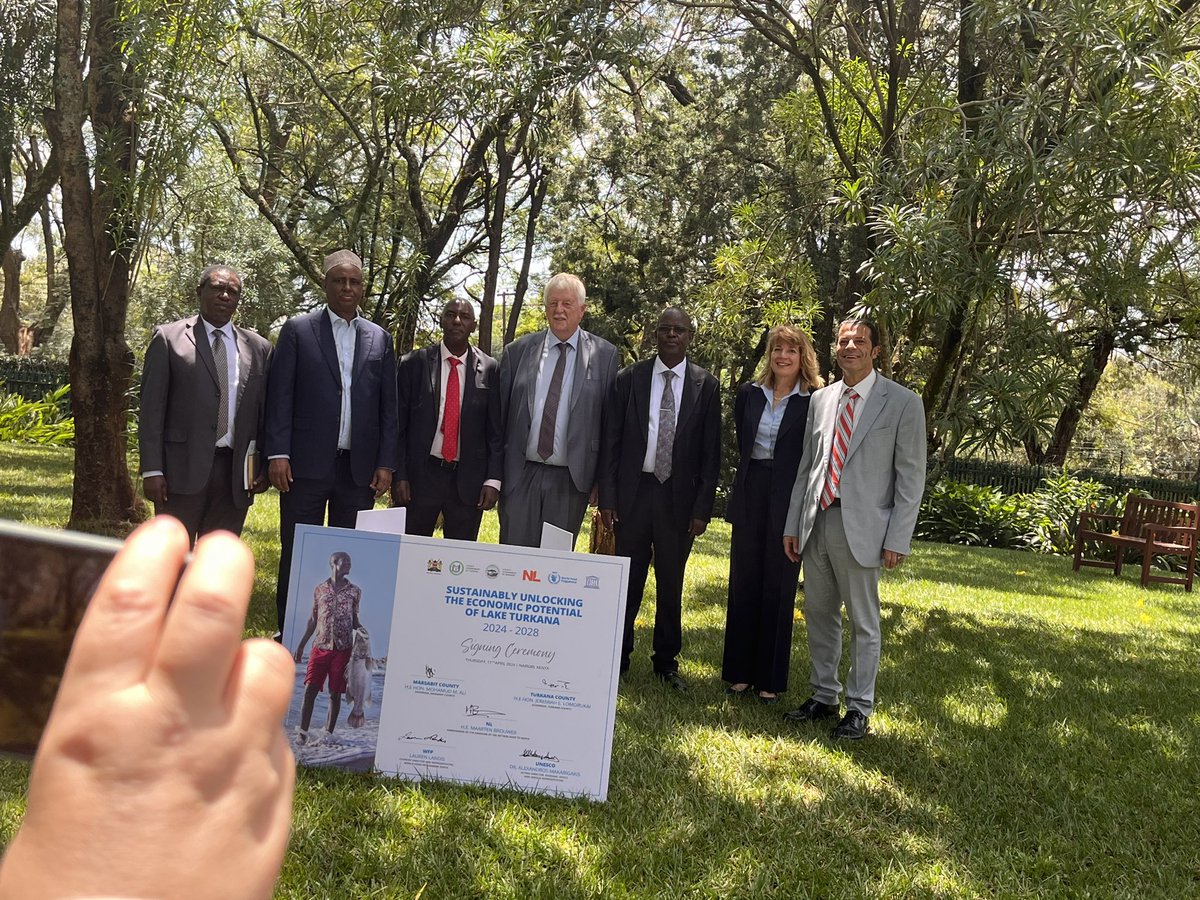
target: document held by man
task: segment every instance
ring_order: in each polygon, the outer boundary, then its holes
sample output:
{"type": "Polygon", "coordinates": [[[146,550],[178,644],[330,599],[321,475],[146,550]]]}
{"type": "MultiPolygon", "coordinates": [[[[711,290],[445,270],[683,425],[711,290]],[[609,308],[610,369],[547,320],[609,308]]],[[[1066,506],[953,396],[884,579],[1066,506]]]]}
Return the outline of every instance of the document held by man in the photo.
{"type": "Polygon", "coordinates": [[[615,712],[628,563],[625,558],[407,536],[401,546],[396,612],[392,620],[388,690],[383,699],[376,764],[379,771],[412,779],[438,779],[503,786],[545,793],[606,799],[615,712]]]}

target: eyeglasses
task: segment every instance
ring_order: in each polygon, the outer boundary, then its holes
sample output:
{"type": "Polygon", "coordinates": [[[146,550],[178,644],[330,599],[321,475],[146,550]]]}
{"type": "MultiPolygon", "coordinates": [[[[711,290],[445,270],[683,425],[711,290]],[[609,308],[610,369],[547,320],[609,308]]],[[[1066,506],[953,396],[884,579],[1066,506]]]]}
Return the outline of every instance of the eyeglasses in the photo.
{"type": "Polygon", "coordinates": [[[240,287],[236,287],[230,284],[226,284],[214,282],[208,282],[205,287],[212,292],[219,294],[227,293],[235,298],[241,296],[242,291],[240,287]]]}

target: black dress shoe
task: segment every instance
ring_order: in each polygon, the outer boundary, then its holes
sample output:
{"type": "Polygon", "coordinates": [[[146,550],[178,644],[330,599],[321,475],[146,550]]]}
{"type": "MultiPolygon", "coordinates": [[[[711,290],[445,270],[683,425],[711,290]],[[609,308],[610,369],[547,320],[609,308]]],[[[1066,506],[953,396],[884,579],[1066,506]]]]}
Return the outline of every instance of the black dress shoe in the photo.
{"type": "Polygon", "coordinates": [[[676,672],[669,672],[665,673],[659,672],[655,672],[657,677],[673,690],[684,694],[687,690],[686,681],[676,672]]]}
{"type": "Polygon", "coordinates": [[[861,740],[870,732],[868,716],[856,710],[849,710],[831,732],[831,737],[836,740],[861,740]]]}
{"type": "Polygon", "coordinates": [[[750,691],[750,685],[747,684],[746,686],[740,689],[736,688],[731,684],[726,686],[724,693],[731,696],[742,696],[746,694],[750,691]]]}
{"type": "Polygon", "coordinates": [[[839,709],[838,705],[828,705],[811,697],[799,707],[784,714],[784,719],[793,722],[810,722],[833,718],[838,715],[839,709]]]}

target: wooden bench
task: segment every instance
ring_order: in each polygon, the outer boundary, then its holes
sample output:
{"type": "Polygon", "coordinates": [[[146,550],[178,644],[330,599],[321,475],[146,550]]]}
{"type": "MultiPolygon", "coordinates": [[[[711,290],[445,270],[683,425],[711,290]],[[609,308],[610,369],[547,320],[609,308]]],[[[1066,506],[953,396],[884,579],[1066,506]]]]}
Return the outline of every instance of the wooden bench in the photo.
{"type": "Polygon", "coordinates": [[[1145,586],[1152,582],[1182,584],[1189,593],[1192,589],[1194,564],[1200,537],[1200,505],[1165,501],[1129,494],[1122,516],[1080,512],[1076,536],[1073,569],[1077,572],[1081,566],[1108,568],[1119,576],[1127,550],[1140,552],[1142,565],[1141,584],[1145,586]],[[1180,577],[1150,574],[1154,556],[1182,556],[1185,560],[1185,570],[1180,577]],[[1115,548],[1114,561],[1083,558],[1084,543],[1089,541],[1115,548]]]}

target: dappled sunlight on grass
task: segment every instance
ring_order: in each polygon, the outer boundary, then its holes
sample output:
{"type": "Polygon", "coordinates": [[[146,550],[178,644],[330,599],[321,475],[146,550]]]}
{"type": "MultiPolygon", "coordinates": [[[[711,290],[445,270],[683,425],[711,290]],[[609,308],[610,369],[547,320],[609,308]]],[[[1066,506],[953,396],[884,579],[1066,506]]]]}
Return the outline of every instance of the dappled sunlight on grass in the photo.
{"type": "MultiPolygon", "coordinates": [[[[685,588],[682,671],[690,691],[677,695],[652,675],[649,659],[655,604],[652,574],[638,620],[633,670],[620,681],[608,803],[315,770],[300,771],[293,838],[277,896],[287,898],[333,897],[706,898],[1069,896],[1193,897],[1200,885],[1200,819],[1195,792],[1200,776],[1200,597],[1168,584],[1141,589],[1134,573],[1070,572],[1070,560],[1018,552],[920,544],[901,568],[883,577],[883,651],[872,737],[858,744],[834,744],[828,722],[797,727],[781,717],[809,695],[805,622],[797,609],[789,690],[777,706],[724,695],[720,672],[726,601],[728,526],[716,521],[696,543],[685,588]]],[[[0,515],[63,524],[70,510],[70,451],[5,446],[0,461],[0,515]]],[[[259,561],[248,629],[257,635],[273,632],[278,500],[269,492],[252,507],[245,531],[259,561]]],[[[28,766],[0,760],[0,841],[10,838],[22,807],[28,766]]],[[[496,515],[484,516],[483,539],[496,540],[496,515]]]]}

